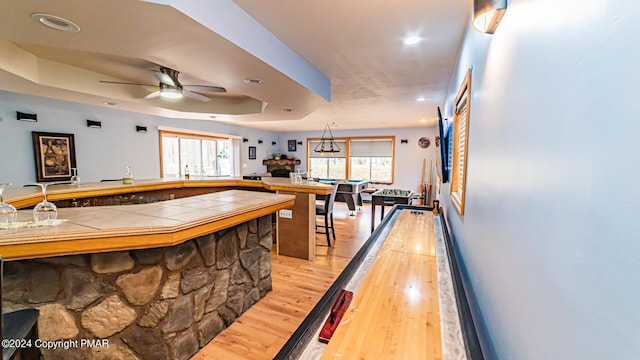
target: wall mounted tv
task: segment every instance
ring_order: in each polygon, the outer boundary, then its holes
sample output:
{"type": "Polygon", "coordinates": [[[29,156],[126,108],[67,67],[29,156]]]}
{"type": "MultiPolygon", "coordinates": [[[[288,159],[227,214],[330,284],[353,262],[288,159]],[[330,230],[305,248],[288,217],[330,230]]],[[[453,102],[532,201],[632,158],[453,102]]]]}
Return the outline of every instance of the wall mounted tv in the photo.
{"type": "Polygon", "coordinates": [[[441,112],[440,107],[437,108],[438,114],[438,122],[440,142],[440,156],[441,170],[440,168],[441,174],[442,183],[447,183],[449,180],[449,172],[448,155],[449,147],[448,149],[449,139],[449,133],[448,128],[444,123],[441,112]]]}

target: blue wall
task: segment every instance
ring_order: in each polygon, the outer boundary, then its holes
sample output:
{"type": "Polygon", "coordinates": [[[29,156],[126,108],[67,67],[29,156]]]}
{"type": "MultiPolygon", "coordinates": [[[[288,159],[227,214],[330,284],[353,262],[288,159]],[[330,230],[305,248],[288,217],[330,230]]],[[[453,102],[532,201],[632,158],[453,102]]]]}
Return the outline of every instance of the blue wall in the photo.
{"type": "MultiPolygon", "coordinates": [[[[422,177],[422,167],[423,159],[429,160],[434,169],[431,174],[433,184],[436,176],[435,163],[439,149],[435,147],[436,128],[432,126],[425,127],[392,128],[346,130],[332,129],[332,133],[336,137],[359,136],[363,137],[372,136],[395,136],[394,163],[394,180],[393,187],[418,192],[422,177]],[[430,138],[431,144],[427,149],[423,149],[418,146],[418,140],[422,137],[430,138]],[[407,139],[406,145],[401,143],[401,139],[407,139]]],[[[318,138],[322,137],[322,131],[307,131],[303,132],[284,132],[279,135],[279,151],[286,154],[291,155],[302,160],[301,168],[306,171],[306,159],[307,153],[306,144],[307,138],[318,138]],[[287,140],[294,140],[301,141],[304,145],[298,145],[295,152],[287,152],[287,140]]],[[[371,185],[372,188],[391,187],[388,185],[371,185]]],[[[426,168],[425,173],[426,181],[429,181],[429,172],[426,168]]]]}
{"type": "Polygon", "coordinates": [[[637,66],[640,62],[640,21],[640,3],[620,0],[581,1],[577,0],[513,0],[496,34],[487,35],[468,29],[448,94],[446,116],[451,118],[453,99],[468,68],[473,67],[465,216],[460,217],[448,198],[448,184],[442,196],[449,225],[465,263],[467,285],[473,294],[476,320],[479,324],[485,353],[489,359],[637,359],[640,353],[640,227],[637,211],[640,202],[639,121],[635,118],[640,111],[637,66]]]}
{"type": "MultiPolygon", "coordinates": [[[[159,139],[158,126],[170,127],[240,136],[250,141],[241,143],[241,174],[264,173],[267,169],[261,162],[275,152],[288,154],[302,160],[301,169],[306,170],[306,138],[311,137],[320,137],[322,131],[292,132],[272,132],[213,121],[173,119],[124,111],[113,108],[80,104],[34,96],[0,91],[0,182],[10,182],[18,186],[36,181],[31,131],[66,133],[74,134],[75,138],[77,165],[81,181],[89,182],[123,177],[126,166],[131,166],[135,179],[160,178],[159,139]],[[16,121],[16,111],[38,114],[38,123],[16,121]],[[287,152],[287,142],[291,139],[304,142],[295,152],[287,152]],[[86,128],[86,119],[102,121],[102,129],[86,128]],[[257,147],[257,160],[248,160],[248,146],[257,147]],[[148,133],[135,133],[135,125],[147,126],[148,133]]],[[[422,149],[417,146],[418,139],[424,135],[434,143],[435,127],[426,127],[359,130],[334,130],[335,136],[396,136],[395,187],[418,191],[421,180],[422,159],[435,159],[436,149],[433,144],[427,149],[422,149]],[[407,139],[409,144],[401,144],[399,139],[407,139]]]]}
{"type": "Polygon", "coordinates": [[[248,165],[241,169],[242,173],[265,172],[262,161],[271,149],[271,141],[277,140],[278,133],[211,121],[175,119],[129,112],[110,108],[73,103],[64,101],[0,91],[0,182],[11,182],[16,186],[36,181],[33,149],[31,131],[71,133],[75,136],[77,165],[81,181],[90,182],[123,177],[127,166],[131,166],[134,177],[140,179],[160,177],[159,143],[158,126],[162,126],[242,136],[250,141],[241,144],[241,164],[248,165]],[[38,123],[16,121],[16,111],[38,114],[38,123]],[[102,121],[102,129],[87,128],[86,119],[102,121]],[[248,146],[257,146],[257,160],[248,160],[248,146]],[[136,133],[135,125],[147,126],[149,133],[136,133]],[[258,139],[263,139],[264,144],[257,144],[258,139]]]}

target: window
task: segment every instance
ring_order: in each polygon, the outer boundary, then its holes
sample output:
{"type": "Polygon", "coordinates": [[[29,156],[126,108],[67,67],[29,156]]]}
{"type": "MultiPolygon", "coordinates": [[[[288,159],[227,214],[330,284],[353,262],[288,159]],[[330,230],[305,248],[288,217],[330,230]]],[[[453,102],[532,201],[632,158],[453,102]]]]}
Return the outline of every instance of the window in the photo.
{"type": "Polygon", "coordinates": [[[342,150],[333,155],[327,153],[321,154],[314,151],[315,147],[320,143],[320,139],[308,139],[308,168],[312,177],[335,179],[350,179],[367,180],[373,183],[380,183],[389,184],[393,183],[393,162],[395,137],[389,136],[382,137],[368,137],[334,138],[335,141],[342,150]]]}
{"type": "Polygon", "coordinates": [[[313,151],[320,142],[320,140],[316,140],[308,141],[308,167],[311,177],[333,179],[346,179],[347,174],[346,163],[346,150],[347,152],[346,141],[343,139],[335,139],[335,143],[341,149],[333,154],[323,153],[323,154],[313,151]]]}
{"type": "Polygon", "coordinates": [[[351,139],[349,148],[350,152],[350,179],[366,180],[376,183],[387,183],[389,184],[393,182],[393,139],[387,138],[378,138],[366,139],[351,139]]]}
{"type": "Polygon", "coordinates": [[[468,155],[468,141],[469,119],[471,72],[470,69],[466,75],[454,103],[454,113],[453,136],[452,143],[453,147],[451,169],[452,172],[450,194],[454,205],[461,216],[464,215],[465,194],[466,182],[466,170],[468,155]]]}
{"type": "Polygon", "coordinates": [[[239,139],[227,138],[223,135],[219,136],[207,135],[203,134],[160,130],[161,158],[161,178],[176,178],[183,177],[187,165],[190,175],[200,177],[231,176],[236,176],[239,166],[233,162],[237,162],[239,147],[239,139]]]}

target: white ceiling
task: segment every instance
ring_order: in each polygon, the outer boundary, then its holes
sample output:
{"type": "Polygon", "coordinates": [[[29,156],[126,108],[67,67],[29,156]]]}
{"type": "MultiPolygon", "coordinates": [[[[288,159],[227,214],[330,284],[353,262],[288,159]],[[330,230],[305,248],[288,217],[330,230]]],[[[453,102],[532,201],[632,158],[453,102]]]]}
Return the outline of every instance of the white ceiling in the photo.
{"type": "Polygon", "coordinates": [[[470,14],[471,1],[465,0],[406,0],[384,1],[358,0],[341,1],[319,0],[215,0],[170,1],[102,0],[0,0],[0,89],[104,106],[104,102],[116,102],[115,108],[170,117],[223,121],[251,127],[277,131],[322,130],[327,123],[335,123],[334,128],[348,129],[431,126],[436,117],[436,107],[443,105],[448,84],[470,14]],[[223,86],[229,91],[225,94],[206,93],[212,100],[207,103],[185,98],[178,101],[143,98],[157,87],[105,84],[99,80],[132,82],[154,85],[159,81],[152,74],[160,65],[179,70],[182,84],[223,86]],[[65,18],[79,25],[82,31],[72,34],[48,28],[31,19],[31,13],[42,12],[65,18]],[[408,34],[420,35],[424,41],[414,46],[403,45],[401,39],[408,34]],[[331,101],[327,101],[323,93],[323,80],[330,82],[331,101]],[[245,84],[247,77],[265,80],[263,85],[245,84]]]}

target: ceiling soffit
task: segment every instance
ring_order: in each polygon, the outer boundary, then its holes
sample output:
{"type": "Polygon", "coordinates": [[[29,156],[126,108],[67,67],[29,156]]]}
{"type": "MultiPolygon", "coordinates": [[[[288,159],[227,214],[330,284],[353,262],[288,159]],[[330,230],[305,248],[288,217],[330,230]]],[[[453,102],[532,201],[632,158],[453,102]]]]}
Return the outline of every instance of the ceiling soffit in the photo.
{"type": "Polygon", "coordinates": [[[329,81],[230,1],[203,1],[177,2],[178,10],[161,2],[145,2],[121,0],[107,2],[95,0],[59,2],[35,1],[5,2],[8,10],[0,16],[0,72],[13,81],[0,83],[0,89],[22,92],[74,101],[87,101],[99,104],[115,100],[125,108],[159,108],[159,111],[144,111],[173,117],[208,118],[212,115],[238,114],[241,121],[287,120],[302,117],[326,103],[330,95],[329,81]],[[156,87],[104,84],[99,80],[155,84],[153,73],[160,65],[179,70],[181,83],[225,87],[229,93],[204,93],[211,101],[203,102],[185,98],[175,101],[143,98],[156,87]],[[81,32],[72,34],[46,28],[30,18],[33,12],[44,12],[67,18],[80,26],[81,32]],[[263,85],[245,84],[245,78],[258,78],[264,81],[263,85]],[[283,108],[295,108],[295,113],[284,113],[283,108]],[[216,31],[226,32],[226,37],[219,35],[216,31]],[[201,16],[208,13],[219,16],[201,16]],[[275,47],[280,51],[268,52],[275,47]],[[228,39],[241,43],[241,47],[228,39]],[[253,119],[250,114],[260,114],[253,119]],[[246,28],[243,32],[238,26],[246,28]]]}

